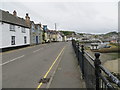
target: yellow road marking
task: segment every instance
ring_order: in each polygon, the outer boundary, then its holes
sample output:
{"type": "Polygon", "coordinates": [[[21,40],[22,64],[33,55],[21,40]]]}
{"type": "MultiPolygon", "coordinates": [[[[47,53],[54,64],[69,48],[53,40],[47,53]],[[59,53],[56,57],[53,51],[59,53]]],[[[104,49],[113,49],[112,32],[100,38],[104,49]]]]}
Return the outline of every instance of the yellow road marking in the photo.
{"type": "MultiPolygon", "coordinates": [[[[49,69],[44,76],[45,79],[49,73],[58,59],[62,53],[65,48],[64,46],[63,48],[57,57],[54,61],[49,69]]],[[[37,90],[41,87],[43,83],[41,82],[38,86],[36,90],[37,90]]]]}

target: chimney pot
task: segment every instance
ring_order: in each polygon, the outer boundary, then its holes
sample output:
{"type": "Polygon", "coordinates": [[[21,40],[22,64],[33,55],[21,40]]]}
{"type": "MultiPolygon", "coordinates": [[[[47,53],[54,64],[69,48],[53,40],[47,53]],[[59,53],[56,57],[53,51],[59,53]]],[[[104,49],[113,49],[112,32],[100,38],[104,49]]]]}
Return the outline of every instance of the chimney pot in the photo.
{"type": "Polygon", "coordinates": [[[28,13],[26,13],[26,16],[28,16],[28,13]]]}
{"type": "Polygon", "coordinates": [[[17,13],[14,9],[13,14],[15,16],[17,16],[17,13]]]}

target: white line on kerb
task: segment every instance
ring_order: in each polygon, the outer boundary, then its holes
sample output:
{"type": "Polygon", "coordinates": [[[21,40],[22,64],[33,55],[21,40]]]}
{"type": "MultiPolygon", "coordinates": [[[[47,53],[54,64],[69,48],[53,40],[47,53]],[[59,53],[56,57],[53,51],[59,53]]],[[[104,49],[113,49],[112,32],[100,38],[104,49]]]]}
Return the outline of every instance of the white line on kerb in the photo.
{"type": "Polygon", "coordinates": [[[12,62],[25,56],[23,55],[21,56],[8,61],[1,64],[0,65],[4,65],[8,63],[12,62]]]}
{"type": "Polygon", "coordinates": [[[33,51],[33,53],[37,52],[42,49],[44,48],[40,48],[40,49],[33,51]]]}

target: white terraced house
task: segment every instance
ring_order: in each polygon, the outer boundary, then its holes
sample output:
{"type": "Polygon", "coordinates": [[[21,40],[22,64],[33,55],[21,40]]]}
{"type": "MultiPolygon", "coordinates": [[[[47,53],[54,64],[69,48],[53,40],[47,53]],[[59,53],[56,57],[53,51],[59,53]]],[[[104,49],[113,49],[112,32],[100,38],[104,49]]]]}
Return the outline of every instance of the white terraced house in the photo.
{"type": "Polygon", "coordinates": [[[29,27],[26,23],[26,19],[25,21],[24,19],[17,16],[17,12],[15,11],[14,10],[13,14],[11,14],[8,12],[1,10],[0,11],[1,16],[0,21],[0,35],[1,33],[0,37],[1,35],[0,40],[0,42],[2,42],[0,45],[0,49],[8,48],[13,47],[23,46],[30,45],[30,31],[29,27]]]}

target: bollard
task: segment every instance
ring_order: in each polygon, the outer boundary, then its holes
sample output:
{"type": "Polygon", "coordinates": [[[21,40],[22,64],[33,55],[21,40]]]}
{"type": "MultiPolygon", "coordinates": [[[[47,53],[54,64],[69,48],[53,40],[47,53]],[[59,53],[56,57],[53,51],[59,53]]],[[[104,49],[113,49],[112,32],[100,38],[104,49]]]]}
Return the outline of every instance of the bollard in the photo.
{"type": "Polygon", "coordinates": [[[95,62],[94,60],[95,70],[96,82],[96,90],[100,90],[100,82],[99,75],[101,72],[99,65],[101,64],[101,62],[99,58],[100,57],[100,53],[95,53],[95,62]]]}
{"type": "Polygon", "coordinates": [[[84,45],[81,45],[82,57],[82,76],[84,80],[84,45]]]}

